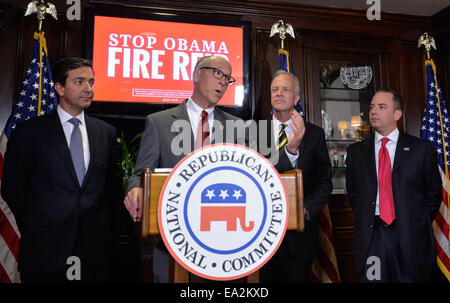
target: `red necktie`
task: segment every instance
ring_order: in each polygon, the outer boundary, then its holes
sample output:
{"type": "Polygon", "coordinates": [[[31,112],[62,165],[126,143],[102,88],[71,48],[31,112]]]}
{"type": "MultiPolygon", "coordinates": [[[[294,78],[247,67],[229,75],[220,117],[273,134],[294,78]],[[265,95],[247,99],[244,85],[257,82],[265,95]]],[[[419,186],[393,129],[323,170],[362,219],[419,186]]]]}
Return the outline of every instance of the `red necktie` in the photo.
{"type": "Polygon", "coordinates": [[[379,197],[379,205],[380,217],[386,224],[390,225],[394,221],[395,217],[395,213],[393,196],[392,189],[392,175],[390,159],[386,144],[390,140],[387,138],[382,138],[382,145],[378,157],[378,162],[379,166],[378,171],[379,197]]]}
{"type": "Polygon", "coordinates": [[[199,148],[209,144],[209,137],[210,133],[209,131],[208,114],[204,109],[201,114],[201,123],[199,123],[197,131],[197,137],[196,142],[197,148],[199,148]]]}

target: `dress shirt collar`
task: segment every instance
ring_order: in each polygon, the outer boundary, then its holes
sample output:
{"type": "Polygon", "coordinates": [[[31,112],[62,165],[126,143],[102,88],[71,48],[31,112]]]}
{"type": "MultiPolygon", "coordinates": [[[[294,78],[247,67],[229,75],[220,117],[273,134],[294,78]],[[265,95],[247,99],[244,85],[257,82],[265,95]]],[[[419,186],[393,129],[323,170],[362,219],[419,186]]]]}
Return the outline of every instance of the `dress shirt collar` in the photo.
{"type": "MultiPolygon", "coordinates": [[[[60,106],[57,107],[57,112],[61,122],[61,124],[63,124],[67,122],[74,117],[68,113],[60,106]]],[[[81,125],[85,125],[85,120],[84,111],[82,111],[79,115],[75,117],[81,121],[81,125]]]]}
{"type": "MultiPolygon", "coordinates": [[[[396,129],[394,130],[387,136],[385,137],[389,138],[389,140],[395,143],[397,143],[399,135],[399,131],[398,128],[394,128],[396,129]]],[[[378,142],[382,141],[380,140],[386,136],[383,136],[379,133],[376,130],[375,132],[375,144],[380,143],[378,142]]]]}
{"type": "Polygon", "coordinates": [[[291,127],[290,126],[292,122],[292,119],[287,120],[289,121],[283,122],[279,121],[273,114],[273,120],[272,118],[273,124],[273,129],[275,130],[277,137],[282,127],[281,125],[284,123],[284,124],[288,124],[287,125],[285,129],[286,133],[290,132],[291,131],[291,127]]]}
{"type": "MultiPolygon", "coordinates": [[[[196,116],[201,116],[201,113],[203,110],[200,106],[198,106],[190,97],[187,102],[187,108],[189,113],[189,111],[192,113],[196,116]]],[[[214,107],[210,108],[205,109],[205,110],[208,114],[208,118],[211,115],[214,110],[214,107]]]]}

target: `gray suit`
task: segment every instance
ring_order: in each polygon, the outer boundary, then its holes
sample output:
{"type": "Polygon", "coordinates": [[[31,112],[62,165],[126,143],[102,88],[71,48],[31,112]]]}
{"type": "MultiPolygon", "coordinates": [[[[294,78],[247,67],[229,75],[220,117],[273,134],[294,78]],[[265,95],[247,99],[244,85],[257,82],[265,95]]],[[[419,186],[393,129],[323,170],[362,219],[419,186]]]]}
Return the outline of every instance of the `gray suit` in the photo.
{"type": "MultiPolygon", "coordinates": [[[[141,187],[140,179],[144,169],[149,168],[153,171],[156,168],[172,168],[186,155],[196,149],[193,134],[187,110],[187,100],[186,100],[176,107],[163,111],[152,114],[147,116],[145,129],[141,138],[139,151],[134,174],[127,180],[127,192],[136,187],[141,187]],[[184,152],[180,154],[175,154],[172,150],[172,145],[183,148],[184,152]],[[187,140],[179,144],[182,133],[186,134],[186,128],[188,132],[187,140]],[[183,129],[175,127],[174,132],[172,132],[173,126],[181,122],[182,125],[187,126],[183,129]]],[[[238,137],[238,130],[230,128],[227,133],[226,120],[238,121],[240,119],[217,108],[214,108],[214,125],[218,126],[218,136],[214,137],[214,129],[212,134],[211,143],[218,143],[222,142],[235,143],[244,142],[242,137],[238,137]]],[[[168,282],[168,254],[162,240],[159,240],[154,250],[153,263],[154,278],[156,282],[168,282]]],[[[190,279],[205,281],[191,275],[190,279]]]]}
{"type": "MultiPolygon", "coordinates": [[[[136,187],[141,187],[140,182],[141,175],[144,169],[149,168],[153,171],[156,168],[173,168],[182,158],[195,149],[194,137],[190,124],[187,109],[187,99],[183,103],[173,108],[152,114],[147,116],[145,128],[140,142],[140,146],[134,173],[127,181],[127,192],[136,187]],[[172,150],[172,141],[179,142],[181,137],[181,133],[187,129],[176,128],[174,132],[170,131],[176,121],[183,121],[184,125],[188,126],[190,131],[189,142],[182,142],[189,146],[185,146],[174,144],[178,147],[183,148],[185,152],[180,154],[175,154],[172,150]]],[[[242,137],[238,137],[238,132],[236,129],[227,131],[226,124],[227,120],[237,121],[239,118],[229,114],[215,107],[214,112],[214,125],[217,123],[225,127],[219,129],[219,138],[212,139],[211,143],[217,143],[224,142],[233,143],[244,142],[242,137]],[[228,133],[233,130],[233,133],[228,133]]]]}

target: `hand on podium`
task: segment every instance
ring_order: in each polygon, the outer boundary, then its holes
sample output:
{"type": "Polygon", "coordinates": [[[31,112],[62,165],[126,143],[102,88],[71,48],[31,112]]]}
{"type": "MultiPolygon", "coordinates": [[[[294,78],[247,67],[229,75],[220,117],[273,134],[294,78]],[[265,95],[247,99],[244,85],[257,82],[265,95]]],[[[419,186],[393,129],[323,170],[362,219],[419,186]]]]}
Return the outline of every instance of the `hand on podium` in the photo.
{"type": "Polygon", "coordinates": [[[131,189],[126,196],[124,202],[125,206],[133,219],[135,223],[136,222],[140,221],[142,217],[143,195],[143,188],[139,187],[134,187],[136,188],[131,189]]]}

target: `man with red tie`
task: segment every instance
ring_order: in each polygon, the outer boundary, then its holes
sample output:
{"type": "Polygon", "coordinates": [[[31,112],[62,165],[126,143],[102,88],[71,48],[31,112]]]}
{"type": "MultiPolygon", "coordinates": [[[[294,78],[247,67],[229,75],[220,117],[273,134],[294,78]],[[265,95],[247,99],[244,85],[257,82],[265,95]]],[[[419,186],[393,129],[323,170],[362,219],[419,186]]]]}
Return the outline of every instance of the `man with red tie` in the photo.
{"type": "Polygon", "coordinates": [[[429,282],[436,265],[436,256],[432,222],[439,208],[442,198],[441,180],[437,163],[436,151],[430,142],[400,132],[396,125],[402,115],[402,104],[401,97],[396,91],[381,89],[376,92],[370,104],[370,122],[375,134],[364,141],[350,145],[347,151],[346,185],[348,197],[354,213],[355,263],[361,282],[429,282]]]}
{"type": "MultiPolygon", "coordinates": [[[[232,76],[232,66],[225,58],[218,56],[207,56],[199,60],[194,68],[192,79],[194,85],[192,96],[173,108],[148,115],[146,119],[146,125],[140,143],[139,151],[134,172],[127,182],[127,194],[124,201],[125,206],[135,222],[140,221],[142,217],[143,190],[140,180],[142,171],[149,167],[153,172],[155,168],[172,168],[185,156],[194,150],[210,144],[223,142],[234,143],[245,143],[243,138],[239,137],[235,128],[228,130],[226,126],[228,120],[236,122],[239,118],[225,112],[216,107],[228,88],[236,81],[232,76]]],[[[153,266],[155,282],[169,282],[168,254],[163,242],[158,241],[154,250],[153,266]]],[[[197,279],[199,277],[191,277],[190,281],[197,279]]]]}

